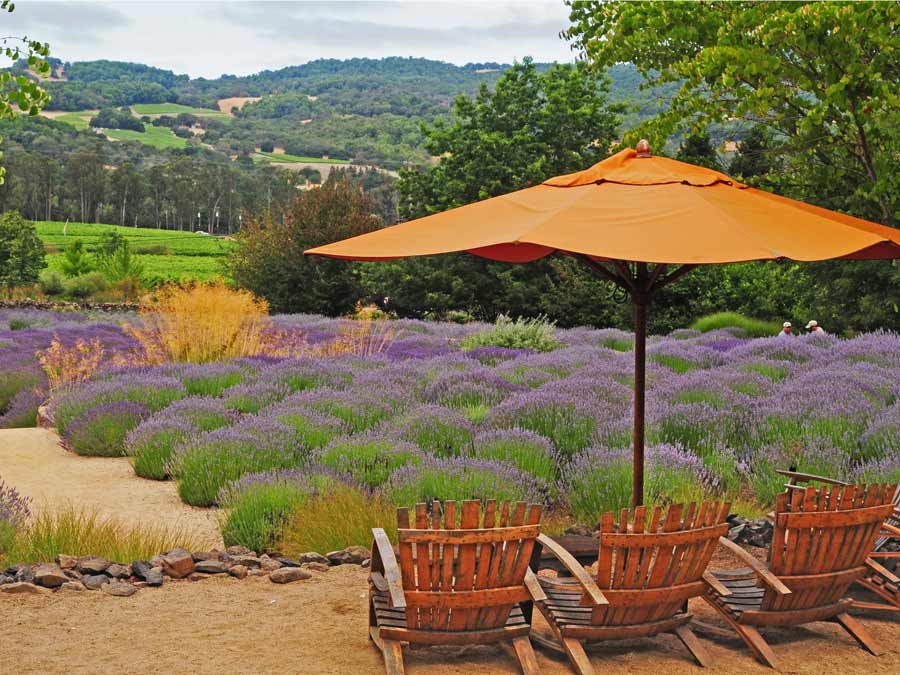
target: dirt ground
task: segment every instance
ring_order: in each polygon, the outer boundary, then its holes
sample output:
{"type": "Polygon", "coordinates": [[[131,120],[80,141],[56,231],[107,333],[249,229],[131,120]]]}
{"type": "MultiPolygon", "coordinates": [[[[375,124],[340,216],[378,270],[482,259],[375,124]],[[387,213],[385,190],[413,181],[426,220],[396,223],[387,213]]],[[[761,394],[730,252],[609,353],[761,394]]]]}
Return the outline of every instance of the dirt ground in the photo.
{"type": "Polygon", "coordinates": [[[32,498],[34,510],[54,509],[70,505],[87,508],[116,518],[128,524],[164,525],[193,533],[199,542],[214,545],[221,545],[215,510],[190,507],[179,501],[174,482],[151,481],[137,477],[127,458],[91,458],[78,456],[61,448],[55,433],[46,429],[0,429],[0,478],[23,494],[32,498]]]}
{"type": "MultiPolygon", "coordinates": [[[[366,570],[353,566],[341,566],[306,581],[280,586],[263,579],[208,578],[198,582],[170,582],[158,589],[144,588],[130,598],[114,598],[98,592],[62,592],[41,596],[7,596],[0,598],[0,623],[3,627],[1,672],[11,674],[70,674],[191,673],[196,675],[228,673],[353,675],[384,672],[380,654],[367,639],[366,570]]],[[[881,658],[866,654],[834,624],[814,624],[807,628],[772,631],[767,634],[787,673],[887,674],[900,672],[900,624],[888,617],[866,617],[865,624],[887,650],[881,658]]],[[[702,672],[672,635],[620,643],[592,650],[591,659],[598,672],[680,675],[702,672]]],[[[412,675],[502,674],[519,672],[514,659],[499,647],[478,647],[405,650],[407,671],[412,675]]],[[[772,673],[755,662],[739,640],[700,637],[716,662],[707,672],[734,673],[772,673]]],[[[563,659],[538,650],[540,668],[546,675],[560,675],[571,672],[563,659]]],[[[711,614],[701,602],[691,608],[708,620],[711,614]]]]}

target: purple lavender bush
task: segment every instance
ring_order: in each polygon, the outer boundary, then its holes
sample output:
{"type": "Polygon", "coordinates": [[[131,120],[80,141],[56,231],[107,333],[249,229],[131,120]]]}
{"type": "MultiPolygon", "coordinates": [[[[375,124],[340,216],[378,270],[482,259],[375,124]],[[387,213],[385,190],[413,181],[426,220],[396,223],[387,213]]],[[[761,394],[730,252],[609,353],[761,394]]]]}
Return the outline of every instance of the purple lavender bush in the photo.
{"type": "Polygon", "coordinates": [[[538,503],[546,501],[549,490],[547,485],[510,464],[497,461],[456,457],[441,459],[434,458],[415,464],[410,464],[398,469],[382,487],[381,494],[393,504],[408,506],[421,502],[478,499],[483,502],[489,499],[523,501],[538,503]]]}
{"type": "Polygon", "coordinates": [[[177,479],[179,495],[184,502],[196,506],[211,506],[217,504],[219,492],[224,486],[247,473],[298,467],[304,463],[306,452],[294,439],[290,429],[284,425],[264,417],[246,418],[239,427],[227,427],[208,432],[176,446],[167,466],[168,473],[177,479]]]}
{"type": "Polygon", "coordinates": [[[475,436],[472,445],[471,455],[477,459],[499,461],[511,464],[520,470],[543,481],[549,485],[554,485],[559,477],[559,457],[552,443],[547,439],[533,432],[524,429],[512,428],[513,429],[494,430],[482,432],[475,436]]]}
{"type": "Polygon", "coordinates": [[[424,405],[412,410],[397,421],[393,431],[397,437],[415,444],[424,451],[439,457],[449,457],[464,454],[470,446],[475,429],[472,423],[456,410],[436,405],[424,405]]]}
{"type": "Polygon", "coordinates": [[[130,457],[136,474],[144,479],[165,480],[169,478],[168,463],[176,446],[184,442],[189,438],[200,434],[201,429],[188,418],[180,416],[172,416],[158,414],[146,420],[129,432],[125,439],[125,453],[130,457]]]}
{"type": "Polygon", "coordinates": [[[348,427],[345,421],[333,415],[317,410],[311,406],[289,399],[269,408],[264,415],[290,428],[295,441],[304,449],[310,450],[324,446],[332,439],[346,432],[348,427]]]}
{"type": "MultiPolygon", "coordinates": [[[[630,449],[612,449],[596,446],[580,452],[567,467],[562,484],[562,492],[571,513],[578,523],[595,526],[603,512],[619,510],[630,506],[632,493],[632,453],[630,449]]],[[[669,445],[657,445],[646,448],[645,503],[660,505],[703,500],[707,478],[703,462],[689,453],[669,445]]]]}
{"type": "Polygon", "coordinates": [[[355,483],[371,490],[378,488],[398,469],[409,464],[418,464],[425,458],[425,454],[414,444],[392,438],[376,432],[365,433],[336,438],[313,455],[313,463],[328,467],[339,473],[348,475],[355,483]]]}
{"type": "Polygon", "coordinates": [[[127,400],[117,400],[94,407],[71,419],[63,436],[70,448],[77,454],[87,456],[96,456],[115,457],[124,455],[126,435],[150,414],[150,409],[143,404],[127,400]]]}
{"type": "Polygon", "coordinates": [[[31,514],[29,505],[30,500],[22,496],[12,487],[5,484],[0,477],[0,561],[11,550],[15,543],[17,534],[25,525],[31,514]]]}

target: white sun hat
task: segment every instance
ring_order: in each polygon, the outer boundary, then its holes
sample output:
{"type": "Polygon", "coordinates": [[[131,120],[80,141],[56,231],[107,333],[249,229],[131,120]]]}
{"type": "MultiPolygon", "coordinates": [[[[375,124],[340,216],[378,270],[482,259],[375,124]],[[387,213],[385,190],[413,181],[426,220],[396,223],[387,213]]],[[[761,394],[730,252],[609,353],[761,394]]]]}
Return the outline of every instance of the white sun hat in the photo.
{"type": "Polygon", "coordinates": [[[818,326],[818,324],[816,320],[810,320],[807,324],[805,328],[808,329],[813,328],[818,326]]]}
{"type": "Polygon", "coordinates": [[[792,326],[791,322],[787,321],[786,320],[783,324],[784,329],[785,328],[790,327],[792,327],[792,326]]]}

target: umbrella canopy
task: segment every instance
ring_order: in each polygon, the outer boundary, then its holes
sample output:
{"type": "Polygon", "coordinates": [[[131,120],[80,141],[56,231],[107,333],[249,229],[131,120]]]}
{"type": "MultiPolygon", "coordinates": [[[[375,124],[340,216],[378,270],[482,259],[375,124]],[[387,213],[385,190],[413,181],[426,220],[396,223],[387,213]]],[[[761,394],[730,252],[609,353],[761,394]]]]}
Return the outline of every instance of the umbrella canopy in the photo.
{"type": "Polygon", "coordinates": [[[900,231],[743,185],[723,173],[651,154],[645,140],[635,149],[626,149],[583,171],[553,178],[535,186],[309,250],[305,253],[345,259],[374,261],[464,251],[498,261],[529,262],[554,253],[575,255],[600,276],[630,292],[635,308],[634,492],[633,503],[642,504],[643,480],[644,416],[647,306],[654,291],[673,282],[698,265],[781,259],[816,261],[832,259],[862,260],[900,258],[900,231]]]}

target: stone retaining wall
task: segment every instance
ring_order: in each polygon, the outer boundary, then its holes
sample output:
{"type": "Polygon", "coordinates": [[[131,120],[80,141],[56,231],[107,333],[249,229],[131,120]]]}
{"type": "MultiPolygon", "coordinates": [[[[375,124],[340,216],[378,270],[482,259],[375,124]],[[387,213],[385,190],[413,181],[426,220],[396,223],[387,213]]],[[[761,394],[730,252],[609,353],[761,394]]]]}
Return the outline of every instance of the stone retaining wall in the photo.
{"type": "Polygon", "coordinates": [[[136,312],[141,306],[137,303],[104,303],[92,302],[58,301],[16,300],[0,300],[0,309],[35,310],[62,311],[94,311],[115,313],[130,312],[136,312]]]}

